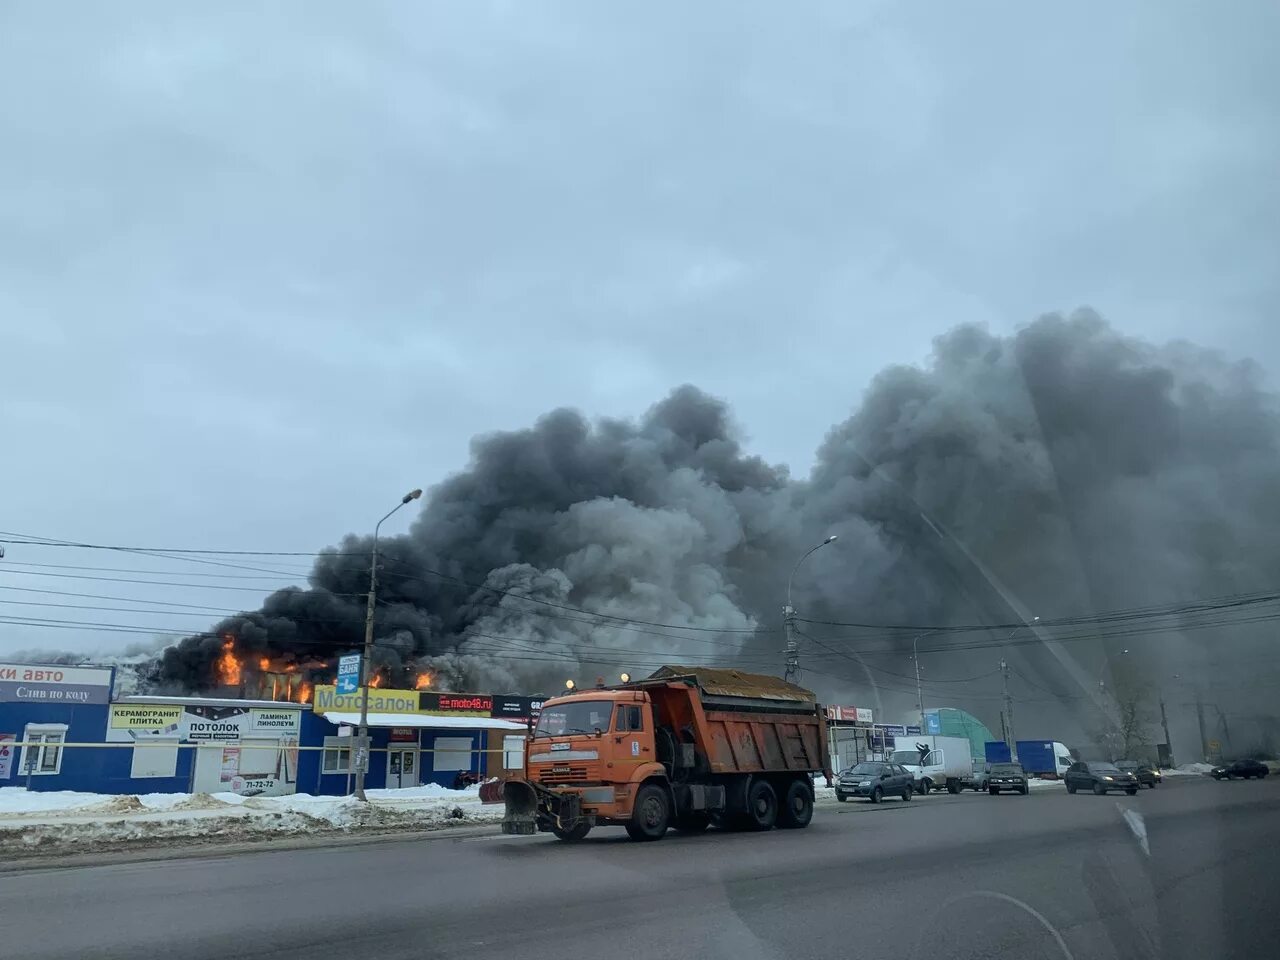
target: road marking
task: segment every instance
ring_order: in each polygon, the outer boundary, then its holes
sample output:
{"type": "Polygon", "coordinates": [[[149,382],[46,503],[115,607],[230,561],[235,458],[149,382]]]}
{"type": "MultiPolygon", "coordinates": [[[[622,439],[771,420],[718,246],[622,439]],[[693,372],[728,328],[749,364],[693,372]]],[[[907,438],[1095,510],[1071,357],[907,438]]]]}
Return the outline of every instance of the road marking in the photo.
{"type": "Polygon", "coordinates": [[[1118,801],[1116,806],[1121,812],[1123,818],[1133,833],[1145,855],[1150,856],[1149,842],[1143,815],[1136,810],[1123,807],[1118,801]]]}

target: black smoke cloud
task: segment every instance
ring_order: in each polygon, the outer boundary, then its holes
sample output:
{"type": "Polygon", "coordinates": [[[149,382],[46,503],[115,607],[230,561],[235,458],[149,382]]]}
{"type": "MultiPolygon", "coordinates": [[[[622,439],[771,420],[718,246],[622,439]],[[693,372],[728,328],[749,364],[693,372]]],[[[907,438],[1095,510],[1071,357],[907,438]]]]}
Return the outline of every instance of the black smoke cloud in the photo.
{"type": "MultiPolygon", "coordinates": [[[[551,692],[564,681],[627,668],[640,673],[666,660],[733,663],[774,673],[782,666],[780,616],[785,580],[796,557],[831,532],[841,539],[808,562],[796,582],[797,607],[808,619],[882,624],[1011,623],[1033,611],[1047,619],[1268,589],[1280,580],[1280,418],[1258,368],[1185,344],[1158,346],[1122,336],[1091,311],[1043,317],[1008,338],[966,325],[938,337],[929,364],[888,368],[875,379],[854,413],[829,431],[809,479],[798,480],[742,450],[724,402],[681,386],[638,421],[588,420],[570,409],[550,412],[528,429],[477,438],[469,467],[433,489],[408,535],[381,540],[376,631],[379,665],[397,683],[426,668],[453,688],[551,692]]],[[[250,651],[302,659],[353,650],[362,638],[370,538],[351,535],[317,560],[307,590],[291,589],[164,652],[152,679],[198,689],[207,685],[224,633],[250,651]]],[[[1134,687],[1180,672],[1222,669],[1222,649],[1248,654],[1263,645],[1262,627],[1233,627],[1226,648],[1214,632],[1172,632],[1124,656],[1108,642],[1073,644],[1071,667],[1031,646],[1012,651],[1028,701],[1087,704],[1083,676],[1134,687]]],[[[900,711],[912,702],[908,634],[807,625],[803,677],[821,693],[900,711]]],[[[993,665],[999,654],[989,650],[934,655],[925,675],[941,680],[993,665]]],[[[997,726],[994,686],[957,686],[951,698],[997,726]]],[[[943,635],[923,645],[934,650],[951,642],[943,635]]]]}

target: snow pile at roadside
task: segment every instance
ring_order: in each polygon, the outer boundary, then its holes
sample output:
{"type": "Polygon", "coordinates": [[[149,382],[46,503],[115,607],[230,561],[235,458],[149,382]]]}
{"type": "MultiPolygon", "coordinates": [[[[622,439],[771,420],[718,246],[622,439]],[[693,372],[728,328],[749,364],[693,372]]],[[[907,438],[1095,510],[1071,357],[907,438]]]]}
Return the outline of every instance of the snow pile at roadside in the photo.
{"type": "Polygon", "coordinates": [[[1181,764],[1176,768],[1163,768],[1161,772],[1164,777],[1175,776],[1187,776],[1202,775],[1210,773],[1214,768],[1211,764],[1200,762],[1181,764]]]}
{"type": "Polygon", "coordinates": [[[65,792],[28,792],[20,788],[0,788],[0,855],[27,852],[89,851],[111,847],[167,841],[228,842],[292,834],[359,831],[426,830],[499,821],[504,808],[480,804],[476,788],[454,791],[431,785],[407,790],[370,790],[368,804],[349,797],[320,797],[301,794],[278,797],[244,797],[232,793],[112,795],[65,792]]]}

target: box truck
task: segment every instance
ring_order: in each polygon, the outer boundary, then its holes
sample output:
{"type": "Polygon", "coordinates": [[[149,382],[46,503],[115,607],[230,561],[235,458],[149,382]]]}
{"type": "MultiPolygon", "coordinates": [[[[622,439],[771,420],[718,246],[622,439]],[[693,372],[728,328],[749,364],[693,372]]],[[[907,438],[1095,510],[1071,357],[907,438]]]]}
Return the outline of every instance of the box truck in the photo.
{"type": "MultiPolygon", "coordinates": [[[[1029,776],[1061,778],[1074,761],[1068,748],[1062,742],[1039,740],[1016,740],[1017,760],[1029,776]]],[[[989,741],[984,744],[987,763],[1007,762],[1011,761],[1011,752],[1007,743],[1000,741],[989,741]]]]}
{"type": "Polygon", "coordinates": [[[964,783],[972,774],[971,744],[966,737],[923,735],[911,737],[895,737],[895,749],[889,758],[910,770],[915,778],[918,793],[924,794],[932,790],[945,788],[951,794],[959,793],[964,783]]]}

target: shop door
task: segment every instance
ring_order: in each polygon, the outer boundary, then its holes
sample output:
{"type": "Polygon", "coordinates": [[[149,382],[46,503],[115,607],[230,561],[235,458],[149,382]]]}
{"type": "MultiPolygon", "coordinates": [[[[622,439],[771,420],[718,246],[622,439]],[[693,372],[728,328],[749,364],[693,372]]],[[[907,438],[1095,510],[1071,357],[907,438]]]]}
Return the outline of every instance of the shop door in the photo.
{"type": "Polygon", "coordinates": [[[389,763],[387,783],[387,788],[403,788],[414,787],[418,786],[417,753],[416,748],[406,748],[394,747],[389,750],[389,763]]]}

